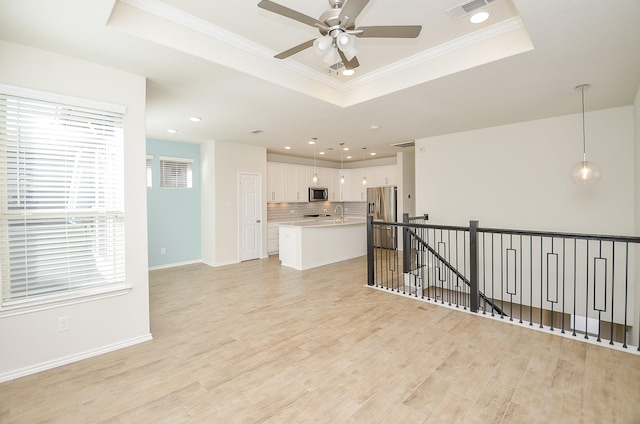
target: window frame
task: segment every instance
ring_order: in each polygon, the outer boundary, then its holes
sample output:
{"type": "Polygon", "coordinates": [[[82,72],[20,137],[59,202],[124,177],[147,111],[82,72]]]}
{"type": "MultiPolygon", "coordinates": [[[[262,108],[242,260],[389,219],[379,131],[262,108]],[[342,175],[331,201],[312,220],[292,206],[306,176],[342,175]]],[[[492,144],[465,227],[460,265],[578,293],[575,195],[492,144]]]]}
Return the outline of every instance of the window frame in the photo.
{"type": "Polygon", "coordinates": [[[163,156],[159,156],[160,168],[160,180],[159,187],[162,189],[193,189],[193,167],[194,159],[190,158],[163,156]],[[172,165],[174,175],[166,176],[165,173],[169,167],[169,165],[172,165]],[[180,175],[183,173],[177,168],[184,165],[185,169],[184,175],[180,175]]]}
{"type": "MultiPolygon", "coordinates": [[[[133,287],[126,281],[124,199],[125,192],[124,183],[124,123],[126,112],[125,106],[0,84],[0,123],[3,127],[0,137],[0,168],[5,171],[0,193],[0,241],[2,249],[7,254],[0,254],[0,317],[46,309],[59,306],[125,294],[133,287]],[[14,142],[20,145],[27,136],[17,136],[20,140],[9,134],[9,112],[15,106],[10,106],[9,98],[27,99],[44,104],[57,104],[61,110],[77,113],[82,110],[115,115],[118,123],[114,126],[119,152],[116,159],[119,178],[115,195],[121,197],[120,206],[114,210],[98,210],[91,208],[73,212],[79,217],[95,227],[98,220],[107,216],[120,227],[117,240],[107,237],[108,242],[116,242],[117,252],[121,257],[116,267],[119,277],[106,283],[86,284],[81,283],[77,276],[65,290],[54,290],[30,296],[15,296],[15,284],[11,280],[11,263],[9,257],[9,234],[11,222],[16,216],[15,208],[10,208],[9,180],[15,176],[9,176],[8,160],[14,160],[14,153],[9,151],[14,142]],[[7,296],[7,290],[13,292],[7,296]]],[[[39,212],[36,207],[35,216],[40,218],[61,216],[69,213],[69,204],[74,203],[67,199],[65,207],[39,212]]],[[[21,214],[25,227],[34,214],[34,208],[25,206],[21,214]]],[[[98,197],[111,195],[98,191],[98,197]]],[[[17,128],[21,128],[19,123],[17,114],[15,120],[17,128]]],[[[87,117],[88,126],[95,122],[87,117]]],[[[89,141],[85,139],[80,141],[86,146],[89,141]]],[[[106,137],[108,145],[113,138],[106,137]]],[[[64,257],[68,260],[69,249],[64,257]]],[[[99,261],[96,256],[94,250],[94,261],[99,261]]],[[[70,143],[68,139],[62,143],[70,143]]],[[[72,115],[76,120],[77,115],[72,115]]]]}

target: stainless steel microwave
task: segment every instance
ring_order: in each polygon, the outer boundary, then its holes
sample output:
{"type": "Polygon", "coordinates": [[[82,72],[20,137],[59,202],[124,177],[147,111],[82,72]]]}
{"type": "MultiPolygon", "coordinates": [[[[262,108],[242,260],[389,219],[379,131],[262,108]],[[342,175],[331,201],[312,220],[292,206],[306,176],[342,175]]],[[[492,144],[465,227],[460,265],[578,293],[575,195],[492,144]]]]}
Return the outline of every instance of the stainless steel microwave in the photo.
{"type": "Polygon", "coordinates": [[[328,199],[328,190],[327,188],[317,187],[309,187],[309,200],[310,202],[315,201],[327,201],[328,199]]]}

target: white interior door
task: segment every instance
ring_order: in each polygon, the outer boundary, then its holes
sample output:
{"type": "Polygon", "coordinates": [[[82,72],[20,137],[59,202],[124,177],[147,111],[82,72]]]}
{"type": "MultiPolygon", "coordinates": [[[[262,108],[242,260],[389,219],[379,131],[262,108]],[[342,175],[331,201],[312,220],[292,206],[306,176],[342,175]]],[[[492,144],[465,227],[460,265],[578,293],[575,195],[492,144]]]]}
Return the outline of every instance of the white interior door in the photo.
{"type": "Polygon", "coordinates": [[[259,174],[241,173],[239,176],[239,209],[240,217],[239,221],[240,225],[240,260],[243,261],[260,258],[262,242],[262,197],[261,177],[259,174]]]}

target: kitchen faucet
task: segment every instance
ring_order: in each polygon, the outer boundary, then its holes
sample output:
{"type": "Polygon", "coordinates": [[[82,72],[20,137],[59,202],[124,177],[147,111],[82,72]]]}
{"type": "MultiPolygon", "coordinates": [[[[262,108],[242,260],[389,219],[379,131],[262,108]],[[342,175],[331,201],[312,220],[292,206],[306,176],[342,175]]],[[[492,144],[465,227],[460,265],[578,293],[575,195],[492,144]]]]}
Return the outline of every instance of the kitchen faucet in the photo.
{"type": "Polygon", "coordinates": [[[336,213],[338,208],[342,209],[341,210],[341,220],[344,220],[344,210],[342,205],[337,205],[334,210],[334,213],[336,213]]]}

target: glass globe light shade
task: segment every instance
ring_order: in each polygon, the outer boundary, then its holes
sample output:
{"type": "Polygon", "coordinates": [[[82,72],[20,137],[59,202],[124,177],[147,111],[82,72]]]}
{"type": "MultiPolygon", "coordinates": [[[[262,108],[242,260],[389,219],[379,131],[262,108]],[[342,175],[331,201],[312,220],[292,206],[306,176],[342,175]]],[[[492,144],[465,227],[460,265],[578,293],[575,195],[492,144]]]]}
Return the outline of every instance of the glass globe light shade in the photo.
{"type": "Polygon", "coordinates": [[[314,50],[318,55],[323,56],[328,52],[331,47],[333,40],[330,35],[325,35],[327,36],[320,37],[315,40],[313,44],[314,50]]]}
{"type": "Polygon", "coordinates": [[[344,184],[345,183],[345,179],[344,175],[341,175],[340,180],[341,184],[344,184]]]}
{"type": "Polygon", "coordinates": [[[585,160],[579,162],[572,167],[571,172],[571,178],[574,183],[585,184],[595,183],[600,179],[601,175],[601,171],[599,166],[593,162],[590,162],[585,160]]]}
{"type": "Polygon", "coordinates": [[[362,184],[365,185],[367,184],[367,180],[365,175],[362,180],[362,184]]]}
{"type": "Polygon", "coordinates": [[[339,54],[336,47],[330,47],[326,54],[323,57],[323,61],[328,64],[332,65],[336,63],[340,60],[339,54]]]}
{"type": "Polygon", "coordinates": [[[318,182],[318,178],[317,173],[314,173],[313,178],[313,182],[316,183],[318,182]]]}
{"type": "Polygon", "coordinates": [[[357,54],[359,50],[355,46],[355,37],[349,34],[343,32],[338,34],[336,38],[336,44],[339,49],[344,53],[347,60],[351,61],[357,54]]]}

